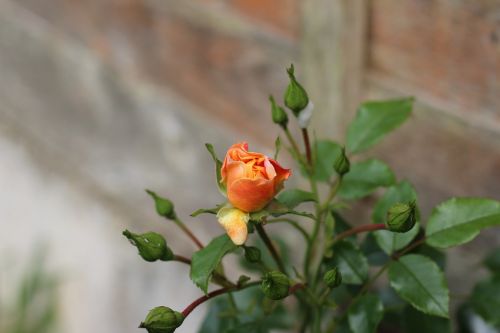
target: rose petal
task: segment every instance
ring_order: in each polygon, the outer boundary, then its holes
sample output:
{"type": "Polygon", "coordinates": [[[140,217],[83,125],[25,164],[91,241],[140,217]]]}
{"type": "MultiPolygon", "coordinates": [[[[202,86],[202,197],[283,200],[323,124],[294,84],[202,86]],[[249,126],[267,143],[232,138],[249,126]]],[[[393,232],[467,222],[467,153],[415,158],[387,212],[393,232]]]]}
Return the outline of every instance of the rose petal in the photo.
{"type": "Polygon", "coordinates": [[[228,185],[228,200],[233,206],[247,212],[254,212],[264,208],[269,201],[275,196],[275,186],[273,180],[267,180],[262,178],[256,179],[241,178],[236,180],[228,185]]]}
{"type": "Polygon", "coordinates": [[[247,224],[249,220],[249,214],[235,208],[222,208],[217,215],[219,222],[226,231],[228,235],[235,245],[240,245],[244,244],[247,238],[248,234],[247,224]]]}

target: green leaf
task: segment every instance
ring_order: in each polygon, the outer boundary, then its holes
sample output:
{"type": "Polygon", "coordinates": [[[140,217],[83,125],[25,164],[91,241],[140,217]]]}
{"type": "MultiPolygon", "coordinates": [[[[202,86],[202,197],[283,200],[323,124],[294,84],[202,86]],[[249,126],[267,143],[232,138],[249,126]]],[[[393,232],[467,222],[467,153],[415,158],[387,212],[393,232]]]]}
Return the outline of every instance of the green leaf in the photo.
{"type": "MultiPolygon", "coordinates": [[[[405,181],[399,182],[399,184],[389,187],[374,208],[372,218],[374,223],[385,223],[388,209],[393,205],[397,203],[403,203],[412,201],[418,199],[415,190],[411,184],[405,181]]],[[[411,230],[405,233],[398,233],[385,230],[377,231],[373,233],[377,243],[384,252],[390,255],[396,251],[401,249],[408,245],[417,235],[420,227],[418,222],[411,230]]]]}
{"type": "Polygon", "coordinates": [[[275,149],[274,160],[277,160],[282,145],[280,137],[278,136],[275,141],[275,149]]]}
{"type": "Polygon", "coordinates": [[[363,103],[360,107],[355,118],[348,128],[347,139],[347,149],[353,153],[358,153],[367,149],[379,142],[386,134],[400,126],[409,116],[412,110],[413,98],[398,99],[383,101],[375,101],[363,103]]]}
{"type": "Polygon", "coordinates": [[[228,253],[235,250],[237,248],[227,235],[225,234],[214,239],[204,248],[194,253],[192,257],[190,276],[193,282],[207,294],[208,285],[210,278],[224,256],[228,253]]]}
{"type": "Polygon", "coordinates": [[[291,209],[283,203],[275,199],[273,199],[265,208],[260,211],[256,212],[250,213],[250,220],[257,222],[261,222],[267,217],[271,215],[275,217],[281,216],[287,214],[302,216],[314,219],[314,215],[307,212],[302,212],[291,209]]]}
{"type": "Polygon", "coordinates": [[[331,264],[338,267],[342,275],[342,282],[348,284],[361,284],[368,278],[368,268],[369,270],[367,259],[356,245],[349,241],[340,241],[333,246],[333,258],[327,262],[329,267],[331,264]]]}
{"type": "Polygon", "coordinates": [[[369,333],[376,332],[377,327],[382,319],[384,310],[383,305],[378,296],[371,294],[367,294],[359,299],[357,302],[352,305],[348,312],[348,320],[351,331],[358,333],[369,333]]]}
{"type": "Polygon", "coordinates": [[[342,148],[339,144],[333,141],[329,140],[321,140],[315,142],[315,159],[314,168],[315,166],[314,178],[319,181],[328,182],[332,176],[335,172],[333,165],[339,155],[341,154],[342,148]]]}
{"type": "Polygon", "coordinates": [[[304,202],[313,202],[317,200],[314,194],[310,192],[298,189],[290,189],[282,192],[277,196],[277,200],[291,209],[295,208],[295,207],[304,202]]]}
{"type": "Polygon", "coordinates": [[[427,315],[421,312],[416,310],[412,306],[407,306],[403,313],[403,318],[404,332],[409,333],[451,333],[451,324],[449,319],[433,316],[427,315]]]}
{"type": "Polygon", "coordinates": [[[222,178],[221,173],[222,163],[218,158],[214,148],[212,144],[208,143],[205,144],[205,145],[208,151],[212,157],[216,165],[216,179],[218,188],[221,193],[225,196],[226,196],[226,186],[221,182],[222,178]]]}
{"type": "Polygon", "coordinates": [[[389,278],[391,287],[397,292],[399,296],[421,311],[428,314],[448,318],[449,316],[449,292],[444,275],[435,262],[424,256],[411,254],[401,257],[398,261],[394,261],[389,267],[389,278]]]}
{"type": "Polygon", "coordinates": [[[343,179],[338,193],[341,198],[348,199],[358,199],[368,195],[375,191],[379,187],[385,187],[395,184],[396,179],[393,173],[385,163],[375,159],[371,159],[361,162],[352,164],[350,172],[345,175],[343,179]]]}
{"type": "Polygon", "coordinates": [[[217,206],[213,208],[202,208],[197,210],[190,214],[191,217],[195,217],[201,214],[212,214],[216,215],[220,209],[221,208],[225,205],[222,204],[217,206]]]}
{"type": "Polygon", "coordinates": [[[367,258],[368,262],[370,266],[381,266],[385,264],[390,258],[380,247],[376,241],[373,233],[368,233],[368,234],[363,241],[360,246],[361,249],[367,258]]]}
{"type": "Polygon", "coordinates": [[[489,253],[487,257],[486,257],[484,261],[484,265],[492,272],[496,273],[500,273],[500,246],[489,253]]]}
{"type": "Polygon", "coordinates": [[[479,283],[476,285],[471,296],[470,303],[475,312],[481,316],[485,321],[499,329],[500,329],[500,318],[499,314],[500,304],[500,275],[496,275],[490,279],[479,283]]]}
{"type": "Polygon", "coordinates": [[[222,313],[230,310],[229,302],[221,297],[222,298],[215,298],[209,305],[208,310],[202,323],[197,333],[217,333],[224,332],[228,329],[233,326],[234,320],[229,320],[226,318],[222,318],[222,313]]]}
{"type": "Polygon", "coordinates": [[[500,202],[495,200],[476,198],[453,198],[438,205],[433,211],[427,225],[426,232],[427,244],[440,248],[446,248],[463,244],[473,240],[479,233],[481,229],[496,225],[500,225],[500,202]]]}
{"type": "MultiPolygon", "coordinates": [[[[336,175],[334,167],[335,162],[342,152],[342,146],[331,140],[314,140],[312,148],[312,156],[314,163],[314,172],[313,179],[322,182],[329,182],[332,176],[336,175]]],[[[295,153],[293,149],[288,150],[299,163],[301,174],[308,179],[309,173],[302,163],[300,163],[300,158],[295,153]]]]}

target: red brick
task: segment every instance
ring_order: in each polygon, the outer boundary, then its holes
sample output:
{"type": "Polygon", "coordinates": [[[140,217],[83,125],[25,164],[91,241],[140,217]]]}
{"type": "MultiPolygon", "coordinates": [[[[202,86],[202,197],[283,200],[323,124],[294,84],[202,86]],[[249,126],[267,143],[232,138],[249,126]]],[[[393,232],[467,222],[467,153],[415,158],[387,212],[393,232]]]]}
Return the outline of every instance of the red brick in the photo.
{"type": "Polygon", "coordinates": [[[268,25],[274,28],[281,33],[291,37],[297,37],[299,31],[300,17],[300,0],[230,0],[229,4],[240,13],[257,21],[268,25]]]}
{"type": "Polygon", "coordinates": [[[500,62],[500,28],[491,7],[499,9],[498,1],[462,1],[458,2],[450,0],[436,1],[409,0],[405,1],[378,0],[372,1],[370,63],[371,68],[400,80],[424,91],[434,98],[452,105],[457,105],[463,112],[478,113],[500,124],[500,62]]]}

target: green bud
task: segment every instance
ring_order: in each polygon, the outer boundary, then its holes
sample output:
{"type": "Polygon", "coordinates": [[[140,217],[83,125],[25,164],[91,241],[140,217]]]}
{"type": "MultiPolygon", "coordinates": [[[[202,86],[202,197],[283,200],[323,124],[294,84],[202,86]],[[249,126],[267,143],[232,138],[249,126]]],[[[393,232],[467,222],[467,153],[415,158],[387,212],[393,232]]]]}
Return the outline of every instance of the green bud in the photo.
{"type": "Polygon", "coordinates": [[[293,64],[287,70],[290,80],[289,84],[285,92],[284,98],[284,102],[287,107],[293,112],[295,116],[298,116],[301,111],[306,108],[309,102],[309,98],[305,90],[297,81],[294,74],[294,68],[293,64]]]}
{"type": "Polygon", "coordinates": [[[278,271],[272,271],[265,274],[262,279],[261,288],[265,296],[273,300],[279,300],[284,298],[288,296],[290,286],[290,282],[287,276],[282,273],[278,271]]]}
{"type": "Polygon", "coordinates": [[[287,125],[288,121],[288,117],[284,109],[276,104],[276,103],[273,96],[272,95],[268,97],[271,103],[271,107],[272,119],[274,123],[279,125],[283,127],[284,129],[287,125]]]}
{"type": "Polygon", "coordinates": [[[341,176],[349,172],[350,168],[350,162],[345,153],[345,148],[342,148],[341,153],[337,158],[335,161],[333,166],[335,171],[341,176]]]}
{"type": "Polygon", "coordinates": [[[339,271],[337,267],[335,267],[325,273],[323,279],[325,283],[328,287],[333,289],[337,287],[341,284],[342,280],[342,276],[340,271],[339,271]]]}
{"type": "Polygon", "coordinates": [[[172,260],[174,256],[170,248],[168,247],[166,242],[162,235],[154,232],[150,232],[142,234],[134,234],[127,230],[123,231],[123,235],[128,238],[131,243],[138,248],[139,254],[143,259],[149,262],[153,262],[157,260],[167,261],[172,260]]]}
{"type": "Polygon", "coordinates": [[[146,190],[147,193],[152,196],[155,202],[155,204],[156,210],[159,215],[167,218],[172,220],[176,218],[176,216],[173,203],[169,200],[165,198],[163,198],[159,196],[154,192],[149,190],[146,190]]]}
{"type": "Polygon", "coordinates": [[[403,233],[408,231],[412,229],[416,222],[416,205],[415,201],[408,203],[397,203],[388,209],[386,225],[389,230],[395,232],[403,233]]]}
{"type": "Polygon", "coordinates": [[[251,246],[249,247],[244,247],[245,255],[246,260],[250,262],[251,263],[257,263],[261,261],[261,252],[257,247],[253,247],[251,246]]]}
{"type": "Polygon", "coordinates": [[[182,313],[173,310],[167,307],[163,306],[159,306],[151,310],[146,317],[144,321],[140,324],[139,328],[144,328],[150,333],[172,333],[184,322],[184,317],[182,313]]]}

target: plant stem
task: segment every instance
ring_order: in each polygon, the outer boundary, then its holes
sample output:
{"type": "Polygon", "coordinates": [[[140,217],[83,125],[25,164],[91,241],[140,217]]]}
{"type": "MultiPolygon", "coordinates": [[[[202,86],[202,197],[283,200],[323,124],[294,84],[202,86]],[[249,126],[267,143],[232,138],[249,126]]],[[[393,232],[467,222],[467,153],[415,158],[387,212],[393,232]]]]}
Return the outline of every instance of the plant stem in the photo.
{"type": "Polygon", "coordinates": [[[197,299],[185,308],[182,312],[183,316],[186,317],[198,306],[208,300],[220,295],[231,292],[242,290],[259,284],[262,281],[255,281],[240,287],[226,287],[215,290],[197,299]]]}
{"type": "Polygon", "coordinates": [[[307,128],[302,128],[302,133],[304,144],[306,151],[306,156],[308,164],[312,169],[312,158],[310,142],[309,136],[307,128]]]}
{"type": "MultiPolygon", "coordinates": [[[[214,283],[222,286],[235,286],[235,284],[228,280],[227,277],[216,272],[214,272],[212,276],[220,281],[219,283],[218,283],[214,281],[214,283]]],[[[171,260],[183,263],[189,265],[193,262],[189,259],[183,256],[178,255],[174,255],[173,259],[171,260]]]]}
{"type": "Polygon", "coordinates": [[[402,256],[412,250],[424,243],[426,239],[427,238],[423,237],[422,238],[414,242],[406,248],[401,251],[402,252],[397,253],[392,256],[391,257],[392,260],[397,260],[402,256]]]}
{"type": "Polygon", "coordinates": [[[321,210],[323,211],[327,210],[330,204],[330,203],[335,197],[339,189],[342,182],[343,178],[342,176],[339,176],[331,187],[330,191],[327,198],[323,204],[322,203],[321,210]]]}
{"type": "Polygon", "coordinates": [[[266,223],[268,224],[280,222],[284,222],[288,223],[298,230],[303,236],[307,242],[308,241],[310,240],[309,236],[306,230],[301,226],[300,226],[298,222],[287,218],[275,218],[277,219],[267,220],[266,223]]]}
{"type": "Polygon", "coordinates": [[[380,223],[376,224],[367,224],[355,227],[345,231],[337,235],[331,243],[335,243],[352,235],[364,232],[366,232],[378,230],[382,230],[386,229],[386,227],[384,223],[380,223]]]}
{"type": "Polygon", "coordinates": [[[204,246],[199,240],[184,223],[177,217],[174,220],[174,221],[179,228],[195,243],[198,247],[200,249],[204,248],[204,246]]]}
{"type": "MultiPolygon", "coordinates": [[[[329,194],[325,202],[321,205],[317,205],[318,224],[320,224],[325,212],[327,212],[330,203],[334,198],[340,187],[343,178],[340,175],[332,186],[329,194]]],[[[324,255],[326,248],[329,244],[324,244],[321,253],[320,257],[320,261],[313,276],[312,285],[314,289],[318,281],[320,273],[321,273],[322,259],[324,255]]],[[[314,239],[312,243],[317,243],[314,239]]],[[[313,251],[314,253],[314,248],[313,251]]]]}
{"type": "Polygon", "coordinates": [[[176,261],[184,263],[188,265],[191,265],[191,260],[183,256],[178,255],[174,255],[174,256],[173,260],[176,261]]]}
{"type": "Polygon", "coordinates": [[[262,225],[263,224],[256,224],[256,229],[259,235],[262,239],[272,256],[279,268],[281,272],[286,274],[285,268],[281,259],[272,242],[265,231],[262,225]]]}
{"type": "MultiPolygon", "coordinates": [[[[183,310],[182,313],[185,319],[197,306],[215,297],[226,293],[230,293],[242,290],[251,287],[255,286],[261,283],[261,281],[253,281],[242,286],[230,287],[221,288],[208,293],[208,294],[203,296],[199,298],[194,301],[183,310]]],[[[289,288],[289,294],[292,294],[301,289],[305,287],[305,285],[301,283],[297,283],[289,288]]]]}

